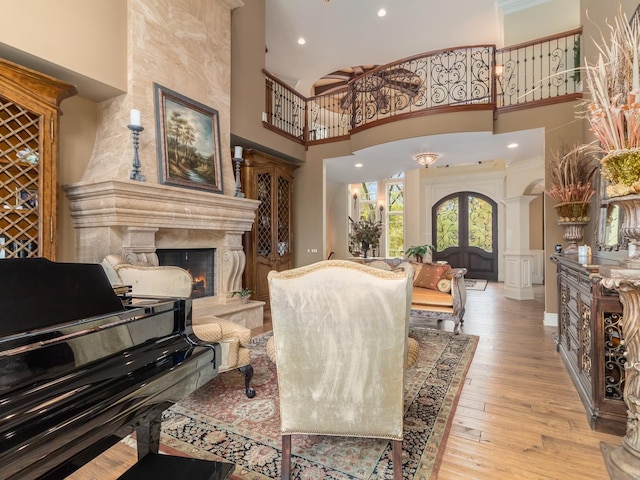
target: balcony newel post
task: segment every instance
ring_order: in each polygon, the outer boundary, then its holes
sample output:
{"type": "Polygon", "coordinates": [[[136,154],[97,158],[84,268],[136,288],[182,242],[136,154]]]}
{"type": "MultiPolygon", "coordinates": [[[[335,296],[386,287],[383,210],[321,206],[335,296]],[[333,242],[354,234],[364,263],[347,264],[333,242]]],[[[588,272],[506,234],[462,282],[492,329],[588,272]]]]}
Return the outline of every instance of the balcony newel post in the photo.
{"type": "Polygon", "coordinates": [[[309,128],[309,105],[310,99],[304,98],[304,119],[303,136],[303,140],[305,145],[305,149],[308,149],[308,143],[310,139],[309,134],[310,129],[309,128]]]}

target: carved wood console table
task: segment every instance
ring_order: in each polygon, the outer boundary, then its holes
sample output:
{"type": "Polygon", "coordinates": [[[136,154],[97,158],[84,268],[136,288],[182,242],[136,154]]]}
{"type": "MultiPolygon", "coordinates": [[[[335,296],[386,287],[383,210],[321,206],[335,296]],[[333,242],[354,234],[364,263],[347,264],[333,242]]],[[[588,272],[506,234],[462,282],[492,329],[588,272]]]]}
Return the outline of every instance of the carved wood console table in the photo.
{"type": "Polygon", "coordinates": [[[598,279],[598,270],[619,262],[595,256],[581,257],[574,254],[559,254],[551,257],[557,265],[558,279],[558,330],[557,349],[573,381],[586,410],[588,420],[592,429],[610,434],[625,435],[627,415],[623,397],[625,378],[624,364],[625,358],[623,349],[624,331],[622,327],[622,307],[617,291],[606,288],[598,279]]]}

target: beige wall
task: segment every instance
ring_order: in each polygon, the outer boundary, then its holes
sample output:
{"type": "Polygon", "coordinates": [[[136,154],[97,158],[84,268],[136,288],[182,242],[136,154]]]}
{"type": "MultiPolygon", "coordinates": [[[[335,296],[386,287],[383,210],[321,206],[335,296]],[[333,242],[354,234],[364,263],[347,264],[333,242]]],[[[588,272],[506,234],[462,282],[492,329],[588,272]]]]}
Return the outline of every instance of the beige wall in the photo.
{"type": "MultiPolygon", "coordinates": [[[[530,8],[509,14],[504,16],[504,36],[505,46],[515,45],[539,38],[571,30],[581,25],[580,10],[580,0],[552,0],[530,8]]],[[[603,3],[612,1],[607,0],[603,3]]]]}
{"type": "Polygon", "coordinates": [[[544,250],[544,198],[543,194],[537,194],[533,200],[529,203],[529,217],[530,221],[529,226],[529,248],[532,250],[544,250]]]}
{"type": "Polygon", "coordinates": [[[7,15],[0,31],[0,56],[32,67],[75,84],[80,88],[80,95],[99,101],[126,90],[127,72],[127,0],[22,0],[18,2],[11,0],[0,0],[0,11],[7,15]]]}
{"type": "Polygon", "coordinates": [[[95,102],[76,96],[65,100],[61,105],[62,115],[60,121],[60,160],[58,168],[58,218],[57,261],[70,262],[75,261],[75,234],[71,217],[69,211],[69,203],[61,186],[77,182],[81,179],[93,151],[97,128],[97,112],[98,106],[95,102]]]}

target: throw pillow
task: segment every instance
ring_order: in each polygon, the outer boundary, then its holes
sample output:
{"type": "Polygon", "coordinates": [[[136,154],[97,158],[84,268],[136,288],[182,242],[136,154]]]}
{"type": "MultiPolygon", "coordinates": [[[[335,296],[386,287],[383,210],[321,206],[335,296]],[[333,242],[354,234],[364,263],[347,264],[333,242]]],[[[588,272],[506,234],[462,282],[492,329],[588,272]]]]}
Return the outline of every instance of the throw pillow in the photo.
{"type": "Polygon", "coordinates": [[[449,293],[451,290],[451,280],[444,278],[443,278],[438,282],[437,286],[438,290],[444,293],[449,293]]]}
{"type": "Polygon", "coordinates": [[[411,262],[411,266],[412,266],[414,270],[413,283],[414,286],[417,286],[416,282],[418,278],[421,271],[422,267],[425,264],[416,262],[411,262]]]}
{"type": "Polygon", "coordinates": [[[450,270],[450,265],[432,264],[423,264],[418,275],[418,276],[414,282],[414,286],[436,290],[438,289],[438,283],[446,274],[450,270]]]}

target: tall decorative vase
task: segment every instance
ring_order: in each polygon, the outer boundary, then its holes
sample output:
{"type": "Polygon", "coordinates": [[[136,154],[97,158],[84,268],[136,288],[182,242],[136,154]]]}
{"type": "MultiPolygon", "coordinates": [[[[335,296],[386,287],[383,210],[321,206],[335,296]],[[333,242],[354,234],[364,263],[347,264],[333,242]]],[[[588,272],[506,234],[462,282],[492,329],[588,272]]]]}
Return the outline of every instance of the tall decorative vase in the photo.
{"type": "Polygon", "coordinates": [[[610,198],[607,202],[611,204],[619,206],[622,212],[622,225],[620,229],[620,234],[629,239],[629,241],[635,248],[632,254],[625,261],[627,268],[640,269],[640,195],[635,194],[610,198]]]}
{"type": "Polygon", "coordinates": [[[586,221],[568,221],[564,222],[558,222],[559,225],[563,226],[564,230],[563,239],[568,242],[564,252],[570,254],[577,254],[578,250],[577,243],[583,239],[583,233],[584,227],[590,222],[586,221]]]}
{"type": "Polygon", "coordinates": [[[363,241],[361,243],[362,253],[363,251],[363,257],[366,258],[368,257],[368,253],[370,246],[367,242],[363,241]]]}
{"type": "Polygon", "coordinates": [[[625,369],[625,384],[623,394],[624,400],[627,407],[627,419],[626,434],[622,440],[622,446],[615,447],[605,444],[600,444],[610,477],[615,480],[640,480],[640,269],[635,269],[615,267],[605,267],[600,269],[601,282],[604,287],[618,291],[623,308],[623,313],[621,325],[624,338],[624,353],[626,358],[625,369]]]}
{"type": "Polygon", "coordinates": [[[590,220],[589,214],[590,204],[587,202],[578,201],[574,202],[568,202],[560,203],[554,206],[558,216],[558,224],[564,227],[564,232],[563,238],[568,244],[566,248],[564,249],[565,253],[574,254],[578,253],[577,243],[583,239],[583,230],[590,220]]]}

